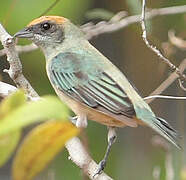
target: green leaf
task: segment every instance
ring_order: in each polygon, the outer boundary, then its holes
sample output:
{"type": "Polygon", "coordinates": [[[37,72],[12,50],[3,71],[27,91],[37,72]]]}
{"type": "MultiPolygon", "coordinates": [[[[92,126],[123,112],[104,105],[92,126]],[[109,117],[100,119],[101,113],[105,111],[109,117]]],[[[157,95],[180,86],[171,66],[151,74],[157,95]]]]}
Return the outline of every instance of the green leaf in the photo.
{"type": "Polygon", "coordinates": [[[3,100],[0,106],[0,116],[2,119],[2,116],[6,116],[6,115],[22,105],[26,103],[26,96],[25,96],[23,91],[21,90],[19,90],[9,96],[3,100]]]}
{"type": "Polygon", "coordinates": [[[38,126],[31,131],[24,140],[17,152],[13,162],[13,179],[16,180],[31,180],[35,176],[43,169],[48,165],[48,164],[62,148],[67,140],[78,134],[80,130],[70,122],[53,121],[49,121],[38,126]]]}
{"type": "Polygon", "coordinates": [[[0,122],[0,136],[11,132],[31,124],[34,123],[39,122],[50,119],[60,119],[63,121],[67,121],[69,112],[67,107],[56,97],[52,96],[45,96],[47,97],[42,97],[40,100],[32,102],[28,102],[17,108],[13,111],[7,114],[0,122]]]}
{"type": "MultiPolygon", "coordinates": [[[[0,167],[4,165],[8,160],[14,151],[18,143],[21,136],[21,131],[22,130],[18,129],[15,131],[11,132],[8,134],[1,136],[0,137],[0,167]]],[[[24,94],[24,92],[19,90],[20,91],[17,91],[8,97],[3,100],[0,106],[0,122],[1,122],[3,118],[4,118],[19,107],[26,103],[26,97],[24,94]]],[[[14,118],[13,119],[14,121],[14,118]]]]}
{"type": "Polygon", "coordinates": [[[20,139],[21,135],[21,131],[19,130],[16,131],[11,133],[10,133],[6,135],[0,137],[0,167],[4,165],[8,160],[11,156],[15,149],[20,139]]]}

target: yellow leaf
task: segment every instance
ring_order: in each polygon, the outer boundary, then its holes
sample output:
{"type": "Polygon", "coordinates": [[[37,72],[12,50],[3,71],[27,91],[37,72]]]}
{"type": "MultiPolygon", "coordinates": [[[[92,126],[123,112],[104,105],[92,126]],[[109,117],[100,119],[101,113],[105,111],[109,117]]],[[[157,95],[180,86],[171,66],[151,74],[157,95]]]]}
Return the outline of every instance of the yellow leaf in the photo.
{"type": "Polygon", "coordinates": [[[48,164],[61,149],[64,145],[66,141],[79,133],[79,129],[75,127],[72,123],[68,122],[56,121],[49,121],[38,126],[31,131],[24,140],[22,144],[16,154],[15,158],[13,162],[13,169],[12,167],[13,175],[13,179],[16,180],[30,180],[48,165],[48,164]]]}

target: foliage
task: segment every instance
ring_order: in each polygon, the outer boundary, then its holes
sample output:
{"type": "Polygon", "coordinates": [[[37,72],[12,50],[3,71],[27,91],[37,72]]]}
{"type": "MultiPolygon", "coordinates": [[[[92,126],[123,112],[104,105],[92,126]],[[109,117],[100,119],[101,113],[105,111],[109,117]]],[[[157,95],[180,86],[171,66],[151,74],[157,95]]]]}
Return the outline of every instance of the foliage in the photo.
{"type": "Polygon", "coordinates": [[[13,163],[13,180],[30,180],[44,168],[48,165],[48,164],[62,148],[67,140],[77,135],[79,131],[68,119],[69,112],[66,106],[62,104],[58,98],[51,96],[42,97],[40,100],[32,102],[27,102],[26,97],[22,91],[18,91],[13,94],[4,100],[2,102],[0,106],[0,164],[1,166],[6,163],[9,158],[15,150],[16,146],[19,141],[21,133],[21,129],[26,126],[34,123],[43,121],[50,120],[37,126],[25,137],[16,154],[13,163]]]}

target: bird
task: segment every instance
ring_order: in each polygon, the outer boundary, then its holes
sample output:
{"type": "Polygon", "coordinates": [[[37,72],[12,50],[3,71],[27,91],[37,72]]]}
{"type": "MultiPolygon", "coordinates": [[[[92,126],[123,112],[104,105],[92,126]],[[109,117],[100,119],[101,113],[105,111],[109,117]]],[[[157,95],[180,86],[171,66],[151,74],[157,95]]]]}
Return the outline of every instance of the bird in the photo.
{"type": "Polygon", "coordinates": [[[103,159],[100,163],[96,174],[99,174],[105,167],[111,145],[115,142],[116,136],[115,128],[122,128],[127,126],[132,127],[137,127],[138,125],[147,126],[151,128],[170,142],[177,147],[181,148],[177,140],[178,136],[177,131],[172,128],[164,119],[157,116],[155,114],[150,107],[140,95],[122,72],[107,58],[94,47],[89,42],[80,28],[68,19],[60,16],[42,16],[33,20],[23,29],[17,32],[14,36],[16,38],[28,38],[38,46],[39,46],[44,54],[46,61],[46,69],[49,80],[59,98],[77,115],[73,118],[74,119],[77,127],[82,128],[87,127],[87,119],[95,121],[108,127],[108,145],[107,150],[103,159]]]}

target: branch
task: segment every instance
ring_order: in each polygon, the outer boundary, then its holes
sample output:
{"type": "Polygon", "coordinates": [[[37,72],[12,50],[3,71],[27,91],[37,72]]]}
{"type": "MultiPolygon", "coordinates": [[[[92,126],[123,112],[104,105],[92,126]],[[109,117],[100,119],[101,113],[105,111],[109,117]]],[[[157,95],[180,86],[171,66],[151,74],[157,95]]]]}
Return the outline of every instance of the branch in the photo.
{"type": "MultiPolygon", "coordinates": [[[[15,44],[13,39],[5,30],[1,24],[0,25],[0,39],[6,51],[7,57],[7,59],[10,65],[10,69],[6,71],[13,80],[14,81],[18,88],[22,88],[26,91],[28,96],[32,98],[29,99],[34,100],[35,98],[39,98],[39,96],[32,87],[23,75],[22,72],[22,66],[15,48],[15,44]]],[[[81,142],[78,138],[73,138],[66,143],[66,147],[70,155],[72,161],[84,171],[91,180],[95,174],[98,167],[94,160],[92,160],[83,146],[81,142]]],[[[16,90],[17,88],[11,85],[1,82],[0,83],[0,95],[1,97],[5,97],[16,90]]],[[[103,172],[99,175],[96,176],[95,180],[112,180],[112,178],[111,178],[103,172]]]]}
{"type": "MultiPolygon", "coordinates": [[[[135,15],[126,17],[126,12],[122,11],[118,13],[109,21],[108,22],[102,21],[96,24],[92,23],[92,22],[85,24],[81,26],[82,30],[85,32],[86,36],[86,38],[90,40],[96,36],[103,34],[115,32],[120,30],[132,24],[137,23],[141,21],[141,15],[135,15]]],[[[158,16],[168,15],[184,13],[186,12],[186,5],[182,5],[184,6],[177,6],[162,8],[149,10],[146,14],[146,20],[149,19],[151,19],[158,16]]],[[[24,46],[16,46],[16,49],[18,53],[33,51],[33,50],[37,49],[37,46],[35,46],[32,44],[24,46]]],[[[0,50],[0,56],[2,56],[6,54],[7,53],[3,50],[0,50]]]]}
{"type": "Polygon", "coordinates": [[[12,80],[13,80],[17,87],[22,88],[31,96],[35,97],[38,96],[38,95],[27,80],[22,73],[22,65],[18,56],[18,53],[16,52],[14,39],[8,34],[1,24],[0,25],[0,41],[1,41],[7,56],[7,60],[9,63],[10,67],[9,69],[5,69],[4,72],[7,72],[12,80]]]}
{"type": "Polygon", "coordinates": [[[160,59],[170,67],[173,72],[177,72],[176,73],[179,77],[179,83],[181,88],[185,91],[186,91],[186,88],[184,87],[183,87],[182,83],[186,81],[186,77],[184,73],[183,75],[180,70],[174,65],[168,60],[170,59],[168,59],[162,55],[162,53],[154,46],[150,44],[147,38],[147,34],[145,22],[145,12],[146,4],[146,0],[143,0],[142,7],[141,22],[142,32],[143,30],[142,37],[143,39],[148,48],[152,50],[160,59]]]}
{"type": "Polygon", "coordinates": [[[66,143],[66,147],[70,155],[70,159],[77,165],[81,168],[82,168],[84,172],[90,179],[99,180],[112,180],[112,178],[111,178],[104,173],[102,173],[98,175],[97,174],[95,178],[94,175],[96,174],[98,167],[98,166],[91,158],[83,146],[80,141],[77,137],[73,138],[69,141],[66,143]],[[77,155],[78,153],[78,157],[77,155]]]}
{"type": "MultiPolygon", "coordinates": [[[[85,32],[87,39],[92,39],[92,38],[101,34],[110,33],[115,32],[124,28],[130,25],[141,21],[141,15],[135,15],[122,18],[127,15],[126,14],[125,12],[123,16],[123,13],[120,12],[117,14],[109,21],[108,22],[102,21],[97,24],[89,23],[86,24],[81,26],[82,30],[85,32]],[[116,21],[112,21],[112,19],[117,19],[116,21]]],[[[186,12],[186,5],[182,5],[184,6],[177,6],[162,8],[149,10],[146,14],[146,19],[151,19],[158,16],[167,15],[177,14],[186,12]]]]}
{"type": "Polygon", "coordinates": [[[151,95],[153,96],[148,96],[142,99],[145,99],[143,100],[154,99],[158,99],[156,98],[163,99],[168,99],[181,100],[186,100],[186,97],[184,96],[174,96],[160,95],[151,95]]]}
{"type": "MultiPolygon", "coordinates": [[[[164,82],[149,95],[150,96],[151,96],[155,95],[160,94],[167,88],[179,77],[176,73],[177,72],[173,72],[165,81],[162,81],[164,82]]],[[[181,73],[185,71],[184,70],[186,69],[186,59],[184,59],[181,63],[179,67],[181,73]]],[[[146,101],[147,103],[151,103],[154,99],[147,99],[146,101]]]]}

